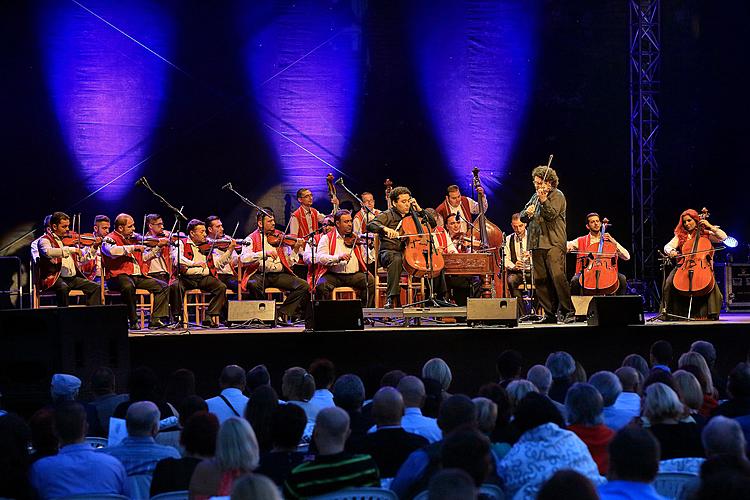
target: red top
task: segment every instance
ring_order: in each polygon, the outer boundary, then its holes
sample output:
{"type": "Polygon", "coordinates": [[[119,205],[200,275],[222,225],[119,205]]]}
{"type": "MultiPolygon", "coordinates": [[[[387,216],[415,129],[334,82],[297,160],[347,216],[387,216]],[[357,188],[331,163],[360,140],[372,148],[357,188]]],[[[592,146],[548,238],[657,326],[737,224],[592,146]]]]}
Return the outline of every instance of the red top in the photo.
{"type": "Polygon", "coordinates": [[[568,426],[568,430],[573,432],[586,444],[592,457],[596,464],[601,475],[606,475],[609,465],[608,445],[615,435],[614,431],[603,424],[592,426],[586,426],[578,424],[568,426]]]}

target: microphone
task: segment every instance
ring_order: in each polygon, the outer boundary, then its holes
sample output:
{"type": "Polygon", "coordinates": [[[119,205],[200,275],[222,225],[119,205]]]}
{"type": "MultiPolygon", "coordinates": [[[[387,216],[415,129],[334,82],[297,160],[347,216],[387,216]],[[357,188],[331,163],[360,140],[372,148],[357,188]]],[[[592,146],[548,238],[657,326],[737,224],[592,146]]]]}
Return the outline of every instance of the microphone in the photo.
{"type": "Polygon", "coordinates": [[[146,179],[145,177],[141,177],[136,181],[134,185],[137,186],[145,186],[148,184],[146,179]]]}
{"type": "Polygon", "coordinates": [[[343,177],[340,177],[339,179],[335,181],[335,184],[339,185],[343,187],[344,185],[344,181],[343,177]]]}
{"type": "Polygon", "coordinates": [[[232,185],[231,182],[229,182],[223,186],[222,187],[221,189],[224,190],[230,190],[232,189],[232,185]]]}

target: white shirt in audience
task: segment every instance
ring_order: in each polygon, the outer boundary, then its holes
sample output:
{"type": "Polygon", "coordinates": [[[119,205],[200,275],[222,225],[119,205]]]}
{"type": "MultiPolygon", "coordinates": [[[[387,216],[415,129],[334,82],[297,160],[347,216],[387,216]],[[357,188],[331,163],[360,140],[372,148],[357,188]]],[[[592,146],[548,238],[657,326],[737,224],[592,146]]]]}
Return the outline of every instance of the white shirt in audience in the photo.
{"type": "MultiPolygon", "coordinates": [[[[206,402],[208,406],[209,412],[214,413],[221,424],[229,418],[238,416],[226,403],[220,396],[209,398],[206,402]]],[[[240,389],[234,388],[223,389],[221,393],[228,401],[242,419],[248,399],[240,389]]]]}

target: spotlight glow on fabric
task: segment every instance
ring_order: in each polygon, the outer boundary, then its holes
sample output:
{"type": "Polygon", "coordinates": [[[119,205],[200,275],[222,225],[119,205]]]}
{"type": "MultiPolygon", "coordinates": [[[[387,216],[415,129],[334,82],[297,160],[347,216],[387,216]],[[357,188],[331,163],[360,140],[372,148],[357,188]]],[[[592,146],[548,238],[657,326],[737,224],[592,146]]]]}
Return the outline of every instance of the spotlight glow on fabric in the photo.
{"type": "Polygon", "coordinates": [[[446,159],[458,180],[469,181],[472,167],[480,167],[488,194],[501,182],[507,170],[514,143],[523,120],[532,76],[532,61],[535,51],[534,43],[537,2],[467,0],[460,2],[426,0],[414,3],[411,24],[411,41],[421,92],[446,159]]]}
{"type": "Polygon", "coordinates": [[[40,35],[49,94],[65,140],[77,165],[80,176],[87,188],[104,202],[115,202],[126,194],[141,171],[140,164],[148,154],[150,141],[157,123],[164,99],[169,67],[161,57],[169,57],[173,29],[171,19],[153,2],[138,0],[115,2],[100,0],[81,0],[77,2],[50,2],[41,9],[40,35]]]}

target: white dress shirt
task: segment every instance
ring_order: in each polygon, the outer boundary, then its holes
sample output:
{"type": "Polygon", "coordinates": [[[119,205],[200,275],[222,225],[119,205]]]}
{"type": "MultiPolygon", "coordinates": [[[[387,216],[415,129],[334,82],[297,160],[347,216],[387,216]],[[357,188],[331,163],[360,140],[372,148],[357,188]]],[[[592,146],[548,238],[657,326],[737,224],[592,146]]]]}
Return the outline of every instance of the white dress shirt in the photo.
{"type": "Polygon", "coordinates": [[[41,255],[49,259],[60,258],[62,265],[60,275],[62,277],[72,277],[76,275],[77,271],[74,259],[72,257],[75,247],[64,246],[61,239],[56,235],[52,233],[53,237],[58,244],[59,248],[54,247],[50,241],[46,238],[42,238],[39,242],[39,250],[41,255]]]}
{"type": "MultiPolygon", "coordinates": [[[[260,262],[263,256],[263,253],[260,248],[254,248],[256,244],[246,245],[241,252],[239,259],[243,264],[248,264],[259,263],[259,271],[263,271],[264,267],[266,272],[283,272],[284,268],[278,256],[271,256],[270,252],[284,252],[287,262],[290,266],[296,264],[299,258],[299,254],[295,253],[292,247],[286,245],[282,245],[275,247],[270,245],[265,237],[264,242],[266,257],[264,262],[260,262]]],[[[316,261],[317,259],[317,251],[316,253],[316,261]]]]}
{"type": "Polygon", "coordinates": [[[323,235],[319,241],[316,251],[316,258],[317,262],[326,267],[332,272],[342,274],[353,274],[359,271],[359,262],[354,252],[354,247],[346,247],[343,236],[336,230],[323,235]],[[329,238],[335,234],[336,240],[336,246],[333,254],[330,253],[329,246],[329,238]],[[347,255],[351,256],[347,262],[342,259],[347,255]]]}
{"type": "MultiPolygon", "coordinates": [[[[714,230],[710,232],[708,236],[710,241],[713,243],[719,243],[723,241],[727,238],[727,234],[717,226],[714,226],[714,230]]],[[[664,247],[664,253],[669,254],[673,251],[679,251],[678,245],[679,243],[678,237],[675,235],[664,247]]],[[[692,241],[693,235],[689,233],[687,241],[692,241]]]]}
{"type": "Polygon", "coordinates": [[[222,250],[215,247],[212,251],[214,264],[218,274],[234,275],[234,268],[238,261],[238,255],[234,249],[230,250],[231,249],[222,250]]]}
{"type": "Polygon", "coordinates": [[[185,255],[185,243],[181,240],[178,241],[177,251],[173,251],[172,259],[174,264],[178,264],[177,259],[179,255],[179,264],[187,268],[183,273],[184,275],[194,277],[207,276],[211,273],[207,265],[203,266],[202,264],[207,264],[207,260],[206,255],[202,254],[198,246],[191,238],[187,238],[187,244],[192,247],[193,255],[193,259],[188,259],[185,255]]]}
{"type": "MultiPolygon", "coordinates": [[[[289,230],[289,234],[296,236],[300,235],[299,234],[299,229],[300,225],[296,216],[292,216],[290,222],[289,230]]],[[[303,206],[303,212],[309,231],[313,231],[313,220],[312,213],[311,209],[305,208],[303,206]]],[[[325,217],[322,213],[318,212],[318,223],[322,222],[325,217]]]]}
{"type": "MultiPolygon", "coordinates": [[[[432,443],[442,440],[442,432],[438,426],[436,419],[423,416],[420,408],[412,407],[406,407],[401,422],[401,426],[408,432],[422,436],[432,443]]],[[[378,426],[372,426],[367,433],[375,432],[378,426]]]]}
{"type": "Polygon", "coordinates": [[[524,231],[524,235],[519,239],[515,233],[510,234],[506,237],[505,244],[505,260],[504,260],[506,269],[512,270],[516,270],[516,262],[513,262],[511,256],[511,244],[514,246],[516,258],[524,263],[525,260],[525,270],[529,270],[530,266],[528,260],[523,258],[524,252],[528,251],[528,231],[524,231]]]}
{"type": "MultiPolygon", "coordinates": [[[[617,242],[616,245],[618,258],[619,258],[625,261],[630,260],[630,255],[627,249],[617,242]]],[[[567,242],[567,248],[568,252],[577,252],[582,249],[578,249],[578,239],[567,242]]],[[[600,235],[589,235],[590,239],[589,240],[590,244],[598,244],[600,241],[600,235]]]]}
{"type": "MultiPolygon", "coordinates": [[[[132,275],[142,275],[140,266],[135,256],[135,245],[115,245],[108,242],[106,238],[102,241],[101,250],[102,254],[112,258],[127,256],[132,260],[133,266],[133,270],[132,275]]],[[[143,252],[142,259],[145,263],[151,260],[158,254],[155,248],[148,248],[143,252]]]]}

